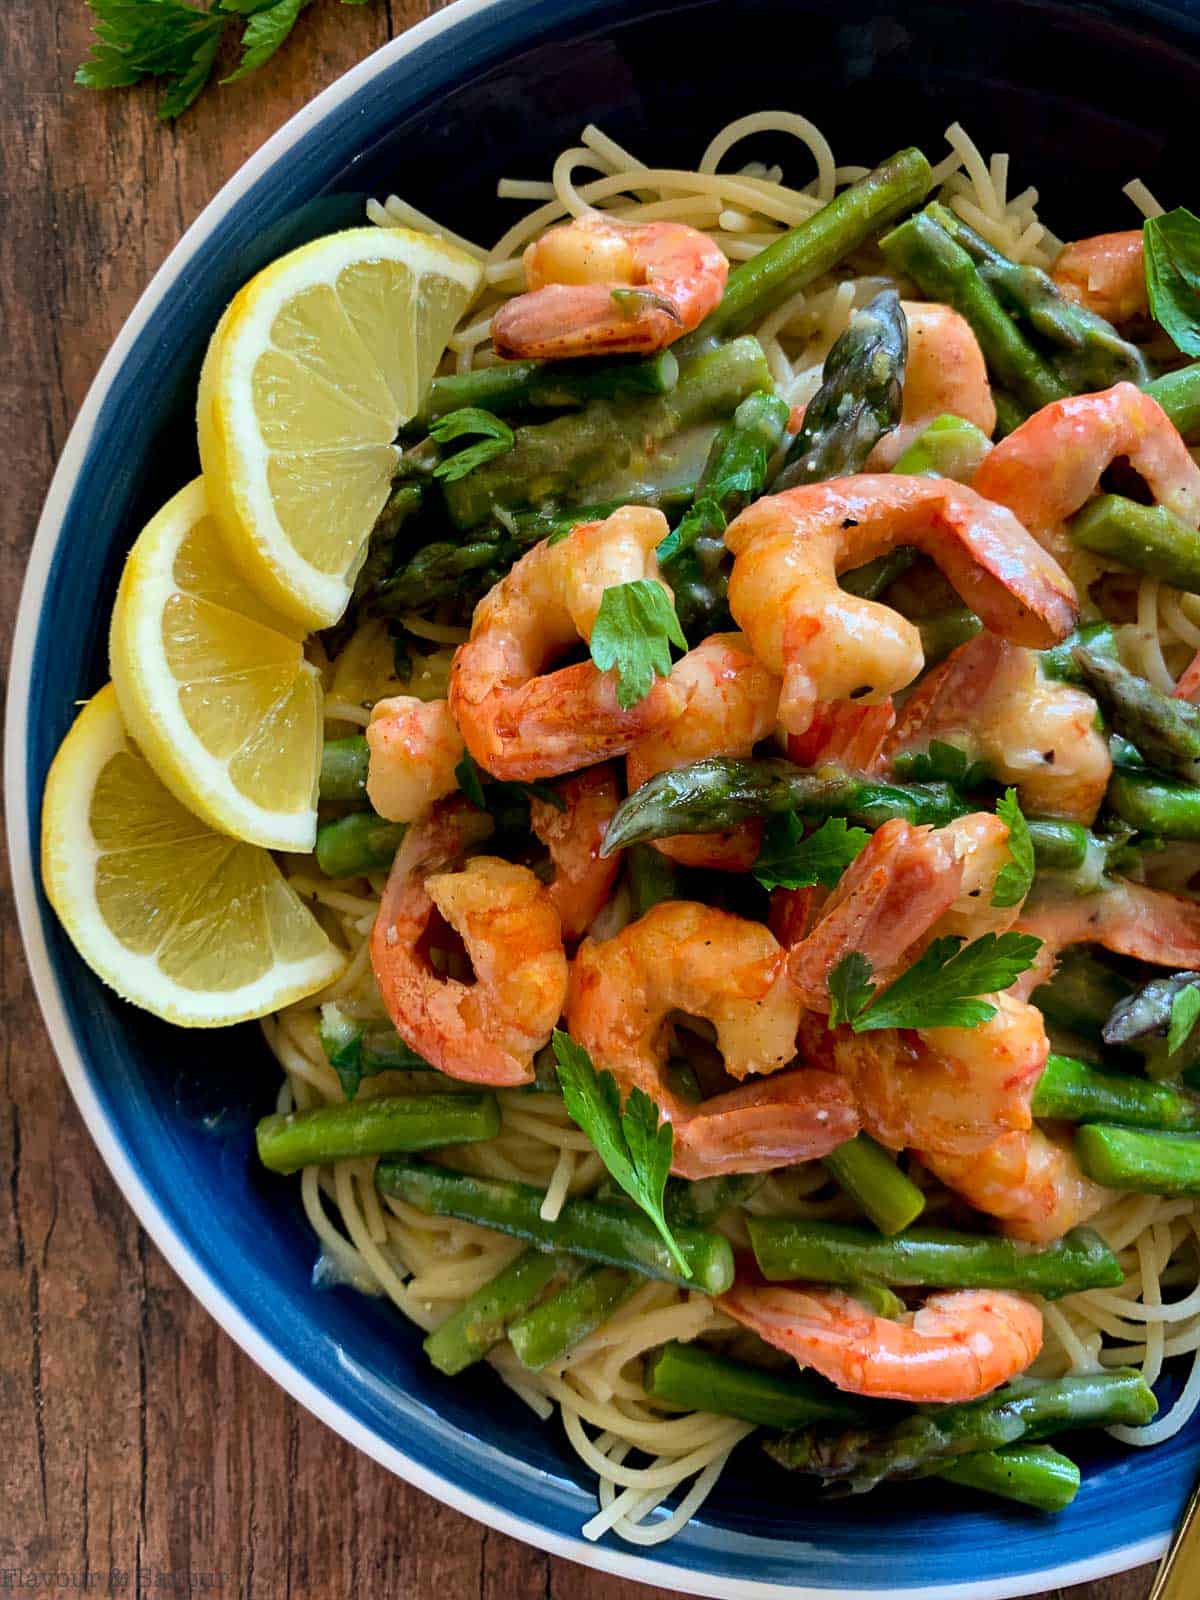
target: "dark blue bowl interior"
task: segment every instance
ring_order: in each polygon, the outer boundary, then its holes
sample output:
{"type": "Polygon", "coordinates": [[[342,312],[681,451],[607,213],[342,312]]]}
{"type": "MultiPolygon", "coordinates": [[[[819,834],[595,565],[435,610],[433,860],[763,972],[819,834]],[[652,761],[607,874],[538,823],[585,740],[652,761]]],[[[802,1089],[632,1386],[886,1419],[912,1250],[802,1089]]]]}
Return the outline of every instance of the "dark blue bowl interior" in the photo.
{"type": "MultiPolygon", "coordinates": [[[[1135,218],[1119,187],[1138,174],[1169,204],[1193,202],[1194,117],[1200,33],[1194,6],[1007,1],[886,7],[860,0],[705,0],[647,8],[641,0],[501,0],[388,66],[328,114],[231,208],[149,319],[108,391],[65,517],[29,673],[28,818],[36,829],[41,782],[78,701],[104,681],[107,620],[123,556],[149,513],[195,473],[194,386],[207,339],[227,298],[263,263],[316,234],[361,221],[364,197],[397,191],[464,233],[488,241],[519,212],[493,194],[500,174],[544,176],[552,156],[593,119],[638,154],[661,165],[692,165],[713,131],[735,116],[767,106],[801,109],[829,133],[839,160],[869,163],[910,142],[940,154],[944,126],[960,118],[984,150],[1009,149],[1018,181],[1038,184],[1043,217],[1063,236],[1129,225],[1135,218]]],[[[78,1046],[112,1130],[185,1249],[282,1357],[384,1441],[507,1515],[569,1537],[594,1509],[593,1487],[554,1424],[543,1426],[486,1372],[445,1381],[423,1362],[417,1332],[385,1303],[309,1287],[315,1249],[293,1183],[264,1176],[253,1162],[251,1128],[275,1095],[277,1072],[253,1027],[219,1037],[172,1030],[121,1004],[90,976],[43,905],[51,957],[78,1046]]],[[[1163,1535],[1178,1515],[1200,1453],[1200,1424],[1153,1452],[1129,1452],[1101,1438],[1078,1442],[1086,1483],[1073,1508],[1052,1522],[969,1497],[932,1481],[860,1502],[820,1502],[811,1484],[774,1470],[751,1445],[688,1531],[655,1553],[686,1587],[688,1574],[849,1590],[972,1582],[1030,1586],[1029,1576],[1163,1535]]]]}

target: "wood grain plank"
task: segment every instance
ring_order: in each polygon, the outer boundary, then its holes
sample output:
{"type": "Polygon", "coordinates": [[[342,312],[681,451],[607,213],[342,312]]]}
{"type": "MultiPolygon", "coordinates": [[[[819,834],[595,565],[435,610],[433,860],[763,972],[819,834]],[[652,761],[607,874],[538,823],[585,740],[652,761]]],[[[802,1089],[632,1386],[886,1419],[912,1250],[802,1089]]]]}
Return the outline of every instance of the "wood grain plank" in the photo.
{"type": "MultiPolygon", "coordinates": [[[[0,874],[0,1027],[5,1091],[0,1109],[0,1412],[7,1423],[0,1472],[0,1570],[89,1575],[89,1592],[281,1600],[366,1593],[458,1600],[647,1600],[663,1591],[624,1583],[545,1556],[437,1504],[391,1477],[303,1412],[246,1359],[191,1298],[138,1228],[90,1143],[54,1063],[24,969],[6,864],[0,874]]],[[[0,362],[0,426],[7,466],[0,522],[0,607],[8,636],[33,525],[55,460],[102,355],[145,284],[188,223],[244,159],[314,93],[395,33],[439,7],[435,0],[384,0],[359,8],[320,0],[305,13],[287,50],[251,81],[206,93],[180,127],[159,124],[153,88],[96,96],[70,86],[90,31],[82,0],[9,0],[0,34],[0,193],[7,198],[0,236],[0,286],[5,336],[0,362]]],[[[1147,1572],[1063,1592],[1058,1600],[1145,1600],[1147,1572]]],[[[56,1585],[0,1578],[13,1597],[56,1594],[56,1585]]]]}

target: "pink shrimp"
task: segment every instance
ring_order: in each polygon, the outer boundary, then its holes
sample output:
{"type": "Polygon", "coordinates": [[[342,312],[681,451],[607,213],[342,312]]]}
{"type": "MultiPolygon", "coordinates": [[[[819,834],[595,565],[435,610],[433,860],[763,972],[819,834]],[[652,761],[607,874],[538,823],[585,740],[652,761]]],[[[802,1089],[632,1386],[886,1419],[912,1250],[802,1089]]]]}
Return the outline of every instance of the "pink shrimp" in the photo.
{"type": "Polygon", "coordinates": [[[847,1392],[916,1403],[969,1401],[987,1394],[1029,1367],[1042,1347],[1042,1315],[1034,1303],[1016,1294],[990,1290],[931,1294],[920,1309],[895,1319],[876,1316],[850,1294],[836,1290],[738,1283],[716,1301],[720,1310],[847,1392]]]}
{"type": "Polygon", "coordinates": [[[969,1202],[975,1209],[1002,1220],[1006,1233],[1030,1243],[1049,1244],[1097,1213],[1113,1194],[1085,1176],[1074,1157],[1069,1134],[1061,1137],[1039,1126],[1026,1131],[1008,1133],[981,1151],[917,1150],[918,1157],[933,1175],[969,1202]]]}
{"type": "Polygon", "coordinates": [[[818,701],[847,699],[878,701],[911,682],[922,669],[923,655],[917,628],[890,608],[852,595],[838,586],[837,575],[901,545],[915,545],[927,553],[989,627],[1012,642],[1041,648],[1070,632],[1079,611],[1070,580],[1007,510],[950,481],[892,475],[863,475],[794,489],[755,502],[730,525],[725,539],[735,558],[729,585],[729,604],[760,662],[783,679],[779,718],[790,733],[801,734],[810,726],[818,701]]]}
{"type": "Polygon", "coordinates": [[[1015,991],[1025,997],[1051,978],[1059,955],[1068,946],[1090,943],[1153,964],[1186,970],[1200,966],[1200,903],[1166,891],[1118,879],[1095,894],[1036,902],[1024,909],[1017,926],[1044,941],[1032,967],[1019,978],[1015,991]]]}
{"type": "Polygon", "coordinates": [[[785,954],[766,927],[690,901],[662,902],[608,941],[584,940],[573,964],[567,1013],[571,1035],[590,1052],[596,1065],[612,1072],[624,1096],[635,1086],[648,1093],[675,1128],[673,1172],[693,1180],[723,1172],[756,1172],[823,1155],[854,1135],[859,1125],[844,1081],[834,1073],[809,1069],[781,1072],[794,1057],[800,1005],[785,972],[785,954]],[[693,1106],[674,1094],[664,1081],[665,1051],[663,1024],[674,1010],[711,1021],[727,1072],[738,1080],[750,1074],[778,1074],[764,1083],[746,1084],[693,1106]]]}
{"type": "Polygon", "coordinates": [[[902,302],[908,328],[908,347],[901,419],[897,428],[874,447],[867,464],[869,471],[888,471],[930,422],[946,413],[973,423],[990,437],[995,426],[996,412],[983,355],[973,330],[960,314],[942,303],[902,302]]]}
{"type": "Polygon", "coordinates": [[[453,793],[458,786],[456,771],[464,752],[464,744],[445,699],[425,701],[409,696],[398,696],[376,702],[365,733],[370,753],[366,793],[376,813],[391,821],[412,822],[426,815],[437,801],[453,793]]]}
{"type": "Polygon", "coordinates": [[[552,229],[525,249],[524,262],[528,291],[504,303],[492,319],[493,346],[499,356],[548,359],[619,354],[649,354],[663,349],[694,328],[721,302],[728,272],[727,258],[708,236],[687,225],[665,221],[628,225],[595,214],[552,229]]]}
{"type": "Polygon", "coordinates": [[[1065,296],[1118,326],[1148,315],[1148,304],[1143,255],[1143,233],[1138,229],[1098,235],[1069,243],[1062,249],[1053,266],[1051,276],[1065,296]]]}
{"type": "Polygon", "coordinates": [[[1113,769],[1106,739],[1096,726],[1096,702],[1080,689],[1043,677],[1036,654],[983,631],[932,670],[908,699],[885,749],[887,763],[901,753],[926,748],[933,739],[955,744],[973,760],[981,760],[998,780],[1017,786],[1024,809],[1036,815],[1061,817],[1089,824],[1095,819],[1113,769]]]}
{"type": "Polygon", "coordinates": [[[1174,696],[1195,703],[1200,702],[1200,651],[1198,651],[1175,685],[1174,696]]]}
{"type": "MultiPolygon", "coordinates": [[[[686,698],[686,713],[638,742],[627,757],[627,783],[631,792],[658,773],[709,756],[746,757],[775,727],[780,684],[754,658],[740,633],[712,634],[675,665],[669,681],[686,698]]],[[[656,847],[672,859],[685,865],[746,872],[758,856],[763,824],[752,821],[720,834],[680,836],[656,841],[656,847]]]]}
{"type": "Polygon", "coordinates": [[[548,887],[550,901],[561,918],[563,940],[572,944],[581,939],[607,901],[621,866],[618,855],[606,860],[599,854],[605,831],[622,798],[616,773],[611,764],[591,768],[554,785],[563,803],[562,810],[549,801],[532,797],[530,804],[532,830],[549,851],[555,874],[548,887]]]}
{"type": "Polygon", "coordinates": [[[889,698],[873,705],[847,700],[817,703],[811,724],[804,734],[788,736],[788,754],[799,766],[812,767],[832,762],[852,774],[877,775],[884,770],[884,749],[896,720],[893,701],[889,698]]]}
{"type": "Polygon", "coordinates": [[[553,545],[542,542],[525,555],[476,607],[470,639],[455,652],[448,703],[468,748],[478,764],[498,778],[528,781],[568,773],[628,752],[643,736],[673,720],[683,708],[683,696],[668,680],[658,679],[645,698],[627,710],[618,705],[615,674],[600,672],[590,660],[547,673],[545,667],[581,639],[589,639],[606,587],[658,575],[654,550],[668,530],[661,511],[626,506],[602,522],[577,525],[566,539],[553,545]]]}
{"type": "Polygon", "coordinates": [[[408,1044],[448,1076],[502,1087],[532,1080],[534,1055],[548,1040],[567,999],[568,971],[559,918],[547,891],[530,870],[493,857],[474,856],[458,871],[445,871],[491,831],[490,819],[461,802],[448,802],[409,830],[396,855],[372,934],[371,955],[376,981],[392,1022],[408,1044]],[[424,948],[435,909],[459,933],[476,970],[474,984],[442,977],[434,969],[424,948]]]}
{"type": "Polygon", "coordinates": [[[1048,551],[1064,558],[1072,549],[1064,524],[1097,491],[1102,474],[1118,457],[1125,457],[1145,481],[1156,502],[1171,510],[1193,529],[1200,527],[1200,472],[1178,432],[1158,403],[1131,383],[1121,382],[1102,392],[1066,398],[1044,406],[992,450],[973,480],[976,492],[1010,509],[1048,551]]]}

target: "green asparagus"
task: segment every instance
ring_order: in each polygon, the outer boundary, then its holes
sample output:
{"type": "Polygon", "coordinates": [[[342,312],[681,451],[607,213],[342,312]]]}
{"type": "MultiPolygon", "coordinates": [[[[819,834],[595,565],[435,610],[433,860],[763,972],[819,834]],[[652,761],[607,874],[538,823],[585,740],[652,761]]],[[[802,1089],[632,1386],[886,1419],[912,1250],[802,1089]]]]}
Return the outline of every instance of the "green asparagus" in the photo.
{"type": "Polygon", "coordinates": [[[1115,731],[1132,742],[1150,764],[1169,774],[1194,780],[1200,775],[1200,707],[1166,694],[1101,651],[1093,643],[1076,646],[1073,657],[1087,684],[1115,731]]]}
{"type": "Polygon", "coordinates": [[[838,580],[840,586],[848,592],[866,599],[879,599],[891,584],[912,566],[917,554],[915,548],[902,546],[857,568],[851,569],[839,575],[838,580]]]}
{"type": "Polygon", "coordinates": [[[1075,1138],[1075,1153],[1086,1175],[1106,1187],[1123,1191],[1136,1191],[1164,1195],[1200,1194],[1200,1133],[1154,1132],[1102,1124],[1088,1124],[1078,1129],[1075,1138]]]}
{"type": "Polygon", "coordinates": [[[480,1360],[504,1338],[510,1324],[527,1312],[555,1279],[568,1277],[574,1268],[572,1258],[530,1248],[470,1297],[463,1306],[426,1338],[422,1347],[433,1366],[450,1377],[480,1360]]]}
{"type": "Polygon", "coordinates": [[[1124,1279],[1119,1262],[1095,1232],[1079,1227],[1052,1245],[1036,1251],[1012,1240],[930,1227],[911,1228],[889,1239],[856,1224],[749,1216],[747,1223],[758,1267],[769,1281],[803,1280],[844,1284],[870,1279],[894,1286],[1001,1289],[1040,1294],[1051,1300],[1090,1288],[1118,1286],[1124,1279]]]}
{"type": "MultiPolygon", "coordinates": [[[[383,616],[395,616],[461,595],[466,584],[476,591],[490,588],[509,563],[505,558],[502,545],[492,537],[461,544],[439,540],[425,545],[378,587],[372,601],[374,609],[383,616]]],[[[473,480],[483,468],[447,487],[447,492],[473,480]]]]}
{"type": "MultiPolygon", "coordinates": [[[[618,498],[596,503],[557,510],[513,513],[508,518],[508,531],[514,555],[547,538],[555,542],[565,537],[580,523],[600,521],[626,505],[646,505],[661,509],[670,518],[677,517],[689,508],[696,494],[696,484],[687,483],[676,486],[632,485],[618,498]]],[[[501,533],[496,531],[497,542],[501,542],[501,533]]]]}
{"type": "Polygon", "coordinates": [[[948,303],[963,315],[974,330],[990,370],[999,384],[1029,412],[1067,395],[1072,391],[1017,328],[967,253],[927,210],[903,223],[881,240],[881,250],[891,266],[914,280],[930,299],[948,303]]]}
{"type": "Polygon", "coordinates": [[[587,1270],[572,1282],[521,1315],[508,1329],[508,1336],[515,1352],[524,1366],[535,1371],[560,1359],[609,1318],[639,1286],[640,1279],[636,1273],[612,1266],[598,1265],[587,1270]]]}
{"type": "Polygon", "coordinates": [[[1031,998],[1048,1021],[1088,1038],[1099,1040],[1103,1029],[1114,1007],[1133,991],[1133,983],[1085,947],[1074,947],[1063,951],[1051,981],[1035,990],[1031,998]]]}
{"type": "Polygon", "coordinates": [[[993,441],[1000,441],[1016,430],[1028,417],[1029,411],[1021,402],[997,385],[993,384],[992,393],[996,411],[996,423],[993,433],[993,441]]]}
{"type": "Polygon", "coordinates": [[[366,804],[366,785],[369,763],[369,748],[365,736],[358,735],[342,739],[325,741],[323,748],[319,782],[319,794],[321,802],[349,802],[366,804]]]}
{"type": "Polygon", "coordinates": [[[943,477],[968,485],[992,446],[986,435],[973,423],[952,414],[943,414],[929,423],[894,463],[893,471],[899,474],[943,477]]]}
{"type": "MultiPolygon", "coordinates": [[[[1103,1028],[1103,1037],[1106,1043],[1116,1045],[1141,1043],[1151,1037],[1167,1038],[1177,1000],[1187,990],[1200,988],[1200,972],[1182,971],[1173,974],[1156,976],[1126,996],[1114,1007],[1103,1028]]],[[[1116,1116],[1105,1120],[1122,1121],[1126,1120],[1116,1116]]],[[[1171,1124],[1146,1124],[1165,1127],[1171,1124]]]]}
{"type": "Polygon", "coordinates": [[[1139,832],[1171,840],[1200,841],[1200,788],[1194,784],[1170,780],[1154,774],[1128,770],[1114,772],[1107,793],[1107,805],[1113,813],[1139,832]]]}
{"type": "Polygon", "coordinates": [[[1084,674],[1075,659],[1075,650],[1084,645],[1108,659],[1118,660],[1116,640],[1111,623],[1095,622],[1080,627],[1053,646],[1038,652],[1041,675],[1053,681],[1067,682],[1079,686],[1085,683],[1084,674]]]}
{"type": "Polygon", "coordinates": [[[587,360],[568,362],[510,361],[464,373],[435,378],[414,424],[423,431],[441,416],[463,408],[476,406],[501,415],[524,408],[565,409],[580,406],[593,399],[623,399],[644,395],[670,394],[679,380],[678,362],[673,350],[665,350],[647,359],[601,361],[587,360]]]}
{"type": "Polygon", "coordinates": [[[678,898],[678,871],[671,860],[650,845],[634,845],[626,855],[632,919],[636,920],[652,907],[660,902],[678,898]]]}
{"type": "Polygon", "coordinates": [[[1200,1097],[1173,1087],[1128,1074],[1103,1071],[1072,1058],[1051,1053],[1035,1092],[1032,1109],[1035,1117],[1081,1123],[1101,1122],[1154,1130],[1200,1131],[1200,1097]]]}
{"type": "Polygon", "coordinates": [[[743,333],[792,295],[833,268],[886,225],[907,212],[925,197],[932,185],[932,171],[921,151],[910,148],[897,153],[855,184],[840,193],[813,216],[786,233],[753,258],[740,264],[731,271],[721,303],[694,332],[674,346],[681,359],[717,340],[743,333]]]}
{"type": "Polygon", "coordinates": [[[823,1165],[839,1185],[855,1202],[883,1234],[894,1235],[909,1227],[924,1210],[926,1196],[899,1168],[893,1156],[865,1134],[860,1134],[824,1157],[823,1165]]]}
{"type": "Polygon", "coordinates": [[[407,824],[387,822],[372,811],[361,811],[321,824],[318,829],[315,850],[318,866],[325,875],[332,878],[347,878],[389,867],[407,829],[407,824]]]}
{"type": "Polygon", "coordinates": [[[907,322],[895,289],[886,289],[856,313],[825,359],[822,383],[806,407],[803,421],[788,451],[783,468],[772,483],[772,492],[861,472],[873,448],[900,420],[907,348],[907,322]]]}
{"type": "Polygon", "coordinates": [[[327,1058],[336,1071],[347,1100],[353,1100],[364,1077],[372,1077],[388,1071],[433,1071],[430,1063],[413,1051],[390,1024],[364,1022],[348,1015],[335,1002],[322,1005],[318,1036],[327,1058]]]}
{"type": "Polygon", "coordinates": [[[581,411],[517,429],[514,448],[443,488],[450,519],[459,529],[470,529],[485,521],[496,508],[540,507],[549,501],[578,498],[579,492],[618,476],[641,478],[663,441],[687,428],[728,418],[752,392],[772,389],[770,370],[758,342],[748,336],[693,357],[681,367],[678,386],[669,394],[620,403],[594,399],[581,411]]]}
{"type": "Polygon", "coordinates": [[[1154,576],[1187,591],[1200,590],[1200,541],[1195,530],[1164,506],[1144,506],[1117,494],[1104,494],[1093,499],[1068,525],[1072,542],[1085,549],[1111,558],[1136,571],[1154,576]]]}
{"type": "Polygon", "coordinates": [[[950,208],[934,202],[925,210],[974,261],[983,280],[1011,314],[1023,322],[1051,348],[1050,362],[1074,393],[1091,392],[1109,387],[1119,381],[1146,382],[1150,375],[1142,354],[1102,317],[1064,296],[1049,275],[1037,267],[1017,264],[981,237],[950,208]]]}
{"type": "Polygon", "coordinates": [[[1146,391],[1159,403],[1179,432],[1190,442],[1200,439],[1200,363],[1196,363],[1164,375],[1145,385],[1146,391]]]}
{"type": "Polygon", "coordinates": [[[302,1167],[365,1156],[414,1151],[496,1137],[500,1127],[499,1106],[493,1094],[458,1092],[450,1094],[368,1099],[284,1114],[276,1113],[259,1120],[256,1130],[257,1151],[262,1164],[272,1171],[290,1173],[302,1167]]]}
{"type": "MultiPolygon", "coordinates": [[[[737,1418],[773,1430],[792,1429],[818,1423],[867,1421],[884,1408],[853,1399],[807,1373],[770,1371],[736,1363],[697,1344],[671,1343],[662,1347],[647,1360],[643,1379],[648,1395],[683,1410],[712,1412],[737,1418]]],[[[1079,1485],[1079,1471],[1068,1459],[1047,1446],[1028,1445],[958,1457],[933,1469],[939,1477],[1049,1512],[1068,1505],[1079,1485]]]]}
{"type": "Polygon", "coordinates": [[[938,1470],[947,1460],[1024,1442],[1036,1442],[1064,1430],[1086,1427],[1141,1426],[1152,1420],[1158,1406],[1152,1391],[1137,1371],[1119,1369],[1107,1372],[1052,1380],[1018,1379],[985,1398],[973,1402],[924,1407],[894,1423],[837,1433],[813,1426],[764,1443],[769,1454],[783,1466],[842,1484],[852,1492],[866,1492],[888,1477],[922,1476],[938,1470]]]}
{"type": "Polygon", "coordinates": [[[385,1159],[376,1170],[376,1184],[384,1194],[393,1195],[430,1214],[452,1216],[522,1237],[544,1249],[565,1251],[714,1295],[725,1292],[734,1281],[731,1245],[722,1235],[688,1227],[674,1230],[677,1243],[693,1274],[689,1280],[679,1272],[651,1219],[632,1207],[580,1198],[568,1199],[555,1222],[540,1217],[544,1192],[529,1185],[496,1179],[485,1179],[420,1162],[385,1159]]]}
{"type": "Polygon", "coordinates": [[[959,646],[974,638],[982,629],[982,621],[966,607],[958,607],[918,619],[916,623],[927,668],[943,659],[959,646]]]}

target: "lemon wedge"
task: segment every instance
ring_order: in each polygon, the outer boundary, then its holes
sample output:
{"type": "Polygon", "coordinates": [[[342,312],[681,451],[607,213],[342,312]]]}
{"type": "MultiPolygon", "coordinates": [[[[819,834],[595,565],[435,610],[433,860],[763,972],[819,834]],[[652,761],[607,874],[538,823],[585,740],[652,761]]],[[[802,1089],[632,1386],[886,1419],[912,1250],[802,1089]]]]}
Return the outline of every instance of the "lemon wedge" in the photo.
{"type": "Polygon", "coordinates": [[[345,960],[284,879],[269,853],[216,832],[185,810],[162,784],[125,733],[113,685],[107,685],[81,711],[53,761],[45,790],[42,831],[42,871],[48,897],[76,947],[89,966],[125,999],[175,1024],[194,1027],[221,1026],[264,1015],[315,991],[340,975],[345,960]]]}
{"type": "Polygon", "coordinates": [[[320,238],[269,265],[241,290],[227,309],[211,341],[201,377],[197,418],[201,459],[211,505],[234,559],[249,582],[271,606],[311,628],[328,626],[344,611],[373,524],[384,503],[400,456],[395,440],[400,426],[415,414],[456,323],[480,284],[482,268],[470,255],[434,237],[404,229],[368,227],[320,238]]]}
{"type": "Polygon", "coordinates": [[[319,673],[304,657],[299,626],[273,613],[234,569],[207,502],[203,480],[197,479],[173,498],[143,530],[128,557],[120,583],[110,631],[110,664],[124,725],[156,773],[181,803],[211,826],[241,840],[270,848],[304,852],[313,849],[322,736],[322,694],[319,673]]]}

